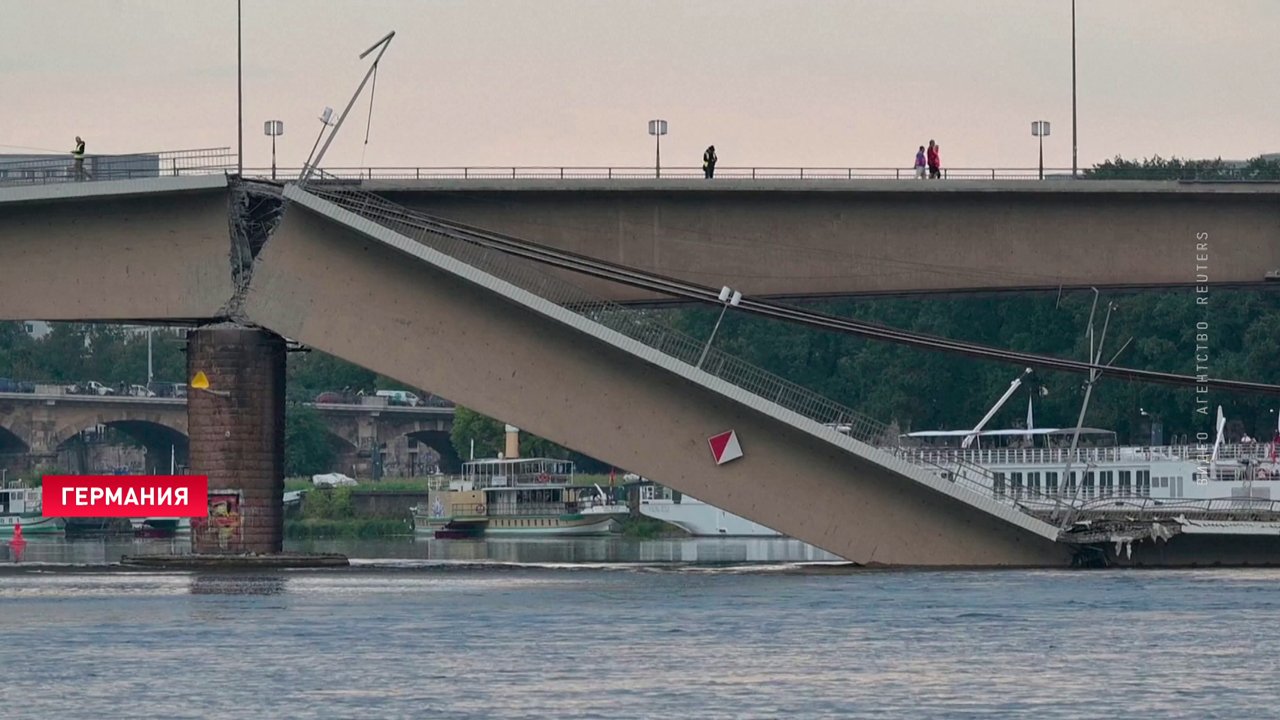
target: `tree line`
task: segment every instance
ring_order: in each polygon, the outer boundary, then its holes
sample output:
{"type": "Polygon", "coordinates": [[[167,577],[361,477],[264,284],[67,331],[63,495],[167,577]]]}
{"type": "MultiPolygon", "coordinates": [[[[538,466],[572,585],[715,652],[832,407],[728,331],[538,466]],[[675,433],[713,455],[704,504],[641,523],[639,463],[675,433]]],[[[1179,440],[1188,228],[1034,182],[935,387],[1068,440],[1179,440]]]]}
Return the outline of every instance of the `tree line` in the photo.
{"type": "MultiPolygon", "coordinates": [[[[882,421],[895,423],[904,431],[971,428],[1022,371],[1020,367],[783,324],[730,311],[716,336],[715,347],[882,421]]],[[[1106,334],[1105,360],[1123,347],[1116,365],[1196,375],[1197,345],[1206,344],[1210,376],[1280,384],[1280,292],[1264,290],[1214,290],[1208,306],[1197,306],[1193,290],[1103,293],[1095,323],[1100,332],[1108,303],[1115,303],[1106,334]],[[1198,343],[1198,334],[1208,334],[1208,343],[1198,343]]],[[[826,313],[1015,350],[1085,360],[1089,354],[1085,330],[1094,298],[1091,291],[1063,293],[907,299],[851,299],[804,303],[826,313]]],[[[1161,422],[1165,438],[1211,431],[1217,405],[1254,438],[1269,439],[1276,426],[1280,398],[1126,382],[1104,376],[1095,389],[1084,425],[1115,430],[1124,442],[1145,444],[1150,420],[1161,422]]],[[[112,326],[55,323],[50,335],[35,341],[16,323],[0,323],[0,376],[36,382],[145,382],[147,336],[130,334],[112,326]]],[[[326,471],[333,452],[320,417],[300,404],[330,390],[408,389],[424,396],[429,389],[412,388],[318,351],[291,354],[287,364],[288,406],[286,434],[291,475],[326,471]]],[[[1059,372],[1038,372],[988,425],[992,428],[1023,427],[1030,398],[1037,427],[1073,427],[1083,398],[1085,376],[1059,372]]],[[[474,440],[476,457],[493,457],[505,447],[503,422],[459,407],[451,439],[460,457],[469,458],[474,440]]],[[[185,379],[184,345],[176,333],[157,330],[152,345],[157,379],[185,379]]],[[[709,337],[719,309],[692,306],[658,311],[669,324],[697,339],[709,337]]],[[[590,472],[608,472],[608,466],[528,433],[522,433],[521,454],[573,459],[590,472]]]]}

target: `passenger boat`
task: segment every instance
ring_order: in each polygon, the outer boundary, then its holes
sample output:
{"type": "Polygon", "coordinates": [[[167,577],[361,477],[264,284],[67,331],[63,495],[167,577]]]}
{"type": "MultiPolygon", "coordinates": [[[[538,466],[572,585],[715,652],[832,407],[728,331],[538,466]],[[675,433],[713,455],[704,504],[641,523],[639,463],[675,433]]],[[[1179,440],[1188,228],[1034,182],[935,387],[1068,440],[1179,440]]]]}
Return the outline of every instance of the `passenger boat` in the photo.
{"type": "Polygon", "coordinates": [[[672,524],[695,536],[772,537],[783,537],[783,534],[764,526],[708,504],[686,494],[681,494],[659,484],[644,481],[639,487],[639,512],[643,515],[672,524]]]}
{"type": "Polygon", "coordinates": [[[63,534],[65,530],[65,519],[60,517],[43,517],[42,510],[41,488],[0,488],[0,536],[13,536],[15,526],[20,524],[24,535],[47,534],[63,534]]]}
{"type": "Polygon", "coordinates": [[[433,533],[438,537],[504,534],[519,535],[604,535],[621,532],[621,522],[628,514],[627,506],[613,502],[599,486],[574,485],[574,463],[567,461],[541,458],[477,459],[464,463],[461,477],[429,491],[427,503],[412,508],[416,533],[433,533]]]}
{"type": "Polygon", "coordinates": [[[904,447],[896,452],[940,470],[945,480],[960,481],[995,498],[1031,508],[1165,505],[1200,505],[1223,501],[1280,501],[1280,461],[1277,457],[1277,441],[1223,443],[1222,430],[1225,423],[1219,408],[1218,433],[1215,443],[1156,446],[1118,446],[1115,432],[1096,428],[933,431],[909,433],[901,437],[904,447]]]}

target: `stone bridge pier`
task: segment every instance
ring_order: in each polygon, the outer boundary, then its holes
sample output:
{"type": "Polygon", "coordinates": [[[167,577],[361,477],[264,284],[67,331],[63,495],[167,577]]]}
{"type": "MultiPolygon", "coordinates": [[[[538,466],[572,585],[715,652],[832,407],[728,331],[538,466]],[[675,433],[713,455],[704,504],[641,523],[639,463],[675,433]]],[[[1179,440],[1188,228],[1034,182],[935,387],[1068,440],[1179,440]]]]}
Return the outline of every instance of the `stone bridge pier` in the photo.
{"type": "Polygon", "coordinates": [[[208,389],[190,388],[187,405],[190,443],[190,473],[208,476],[210,507],[208,521],[192,523],[193,551],[204,553],[269,553],[282,551],[283,525],[285,369],[286,347],[282,337],[262,330],[231,324],[202,327],[188,334],[188,377],[195,378],[202,372],[208,382],[208,389]]]}

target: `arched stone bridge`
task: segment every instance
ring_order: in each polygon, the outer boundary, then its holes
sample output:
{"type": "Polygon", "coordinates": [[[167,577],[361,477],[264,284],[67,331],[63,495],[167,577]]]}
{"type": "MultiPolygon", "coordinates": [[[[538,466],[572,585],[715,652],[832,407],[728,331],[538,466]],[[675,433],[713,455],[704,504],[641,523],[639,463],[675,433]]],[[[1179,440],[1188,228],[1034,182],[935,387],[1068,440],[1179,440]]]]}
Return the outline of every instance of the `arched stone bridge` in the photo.
{"type": "MultiPolygon", "coordinates": [[[[31,393],[0,393],[0,456],[26,456],[26,465],[56,456],[60,447],[84,431],[101,425],[123,431],[147,447],[148,455],[168,459],[173,448],[180,464],[185,464],[188,426],[186,399],[31,393]]],[[[455,469],[458,459],[449,439],[455,411],[453,407],[407,407],[386,405],[377,398],[367,398],[364,404],[306,404],[315,408],[330,430],[341,468],[348,469],[358,464],[357,458],[369,455],[373,449],[404,436],[437,450],[445,469],[455,469]]]]}

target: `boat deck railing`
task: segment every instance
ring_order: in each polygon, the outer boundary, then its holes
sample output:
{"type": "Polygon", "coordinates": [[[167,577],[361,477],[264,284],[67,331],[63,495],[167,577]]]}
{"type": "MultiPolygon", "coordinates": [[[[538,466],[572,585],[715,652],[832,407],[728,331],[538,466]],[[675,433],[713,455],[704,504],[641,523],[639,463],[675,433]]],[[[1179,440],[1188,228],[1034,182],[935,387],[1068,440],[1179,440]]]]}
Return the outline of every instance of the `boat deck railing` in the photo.
{"type": "MultiPolygon", "coordinates": [[[[928,448],[904,448],[900,451],[930,464],[943,464],[960,460],[985,466],[1012,465],[1064,464],[1068,462],[1084,464],[1171,461],[1208,462],[1213,453],[1212,445],[1181,445],[1156,447],[1119,447],[1077,448],[1074,453],[1068,448],[1002,448],[980,449],[928,448]]],[[[1224,445],[1219,450],[1218,460],[1226,463],[1247,460],[1270,462],[1267,444],[1247,443],[1224,445]]]]}
{"type": "Polygon", "coordinates": [[[488,515],[493,516],[558,516],[564,514],[574,514],[580,512],[580,506],[578,502],[571,501],[567,502],[545,502],[493,503],[488,506],[488,515]]]}

